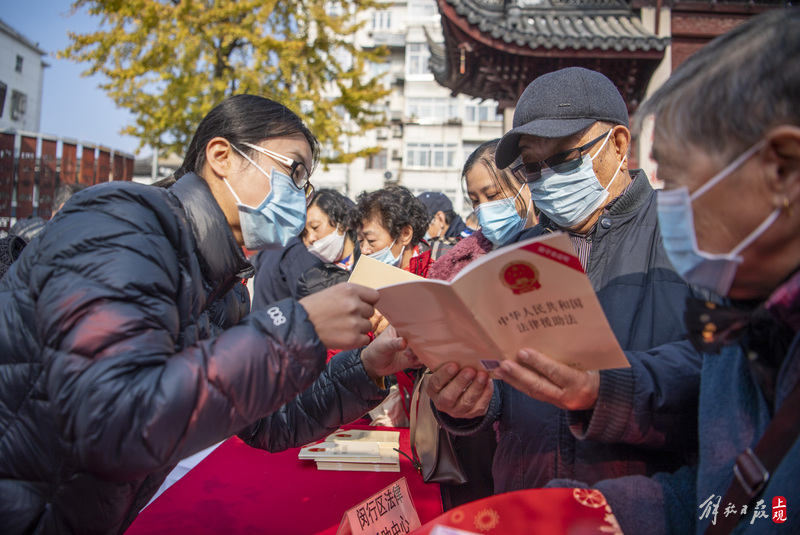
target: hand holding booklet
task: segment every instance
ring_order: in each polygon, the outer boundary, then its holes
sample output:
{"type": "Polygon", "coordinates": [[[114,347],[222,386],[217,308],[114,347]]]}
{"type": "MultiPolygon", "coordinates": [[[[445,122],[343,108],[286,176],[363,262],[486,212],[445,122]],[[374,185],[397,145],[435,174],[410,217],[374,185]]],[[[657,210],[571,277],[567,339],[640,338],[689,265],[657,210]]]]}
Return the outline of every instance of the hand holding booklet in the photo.
{"type": "Polygon", "coordinates": [[[485,255],[467,266],[451,282],[423,278],[363,256],[358,260],[349,281],[379,290],[380,298],[376,307],[405,339],[422,362],[432,369],[451,361],[478,369],[494,370],[502,359],[513,359],[521,348],[532,348],[576,369],[591,370],[625,367],[629,364],[611,329],[567,234],[553,233],[512,244],[485,255]]]}

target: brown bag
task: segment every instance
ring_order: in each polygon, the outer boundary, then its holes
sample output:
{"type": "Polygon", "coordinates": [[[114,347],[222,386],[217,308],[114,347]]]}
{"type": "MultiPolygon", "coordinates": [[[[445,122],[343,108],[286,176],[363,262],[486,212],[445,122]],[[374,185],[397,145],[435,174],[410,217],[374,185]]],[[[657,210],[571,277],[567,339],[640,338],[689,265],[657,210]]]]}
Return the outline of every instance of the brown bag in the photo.
{"type": "Polygon", "coordinates": [[[433,413],[430,398],[427,393],[425,387],[427,381],[430,377],[430,371],[426,371],[416,380],[411,401],[410,428],[410,441],[414,461],[421,473],[425,482],[433,482],[451,484],[463,484],[467,482],[466,474],[451,441],[449,434],[440,426],[433,413]]]}

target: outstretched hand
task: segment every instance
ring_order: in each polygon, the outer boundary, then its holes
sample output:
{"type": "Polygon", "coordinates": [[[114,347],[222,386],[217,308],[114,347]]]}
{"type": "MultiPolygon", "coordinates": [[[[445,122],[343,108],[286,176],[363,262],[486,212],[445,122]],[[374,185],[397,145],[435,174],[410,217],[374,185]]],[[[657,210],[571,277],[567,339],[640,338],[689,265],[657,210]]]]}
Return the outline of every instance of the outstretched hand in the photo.
{"type": "Polygon", "coordinates": [[[422,366],[421,362],[411,349],[407,348],[406,340],[398,336],[393,326],[388,325],[378,337],[362,350],[361,357],[363,365],[368,374],[374,381],[409,368],[418,368],[422,366]]]}
{"type": "Polygon", "coordinates": [[[437,410],[455,418],[473,418],[480,417],[486,414],[493,394],[493,382],[485,371],[477,371],[472,368],[466,368],[460,369],[456,363],[450,362],[442,365],[433,373],[427,383],[427,392],[437,410]]]}
{"type": "Polygon", "coordinates": [[[341,283],[303,298],[299,301],[306,311],[322,343],[329,349],[352,349],[365,345],[370,342],[367,333],[373,329],[370,320],[374,312],[374,305],[378,300],[379,294],[376,290],[355,284],[349,283],[341,283]]]}
{"type": "Polygon", "coordinates": [[[532,349],[522,349],[517,356],[518,361],[505,360],[494,370],[495,376],[520,391],[535,399],[549,403],[566,410],[585,410],[593,408],[598,398],[600,381],[599,372],[577,370],[559,362],[546,355],[532,349]]]}

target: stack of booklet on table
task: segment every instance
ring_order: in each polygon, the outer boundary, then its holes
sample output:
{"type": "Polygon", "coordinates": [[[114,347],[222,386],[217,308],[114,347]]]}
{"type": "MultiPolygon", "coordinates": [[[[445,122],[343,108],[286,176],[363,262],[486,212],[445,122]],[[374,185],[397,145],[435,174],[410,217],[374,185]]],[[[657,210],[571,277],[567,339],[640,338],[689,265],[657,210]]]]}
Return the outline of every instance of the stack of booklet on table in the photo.
{"type": "Polygon", "coordinates": [[[298,455],[298,459],[309,460],[315,460],[318,470],[350,471],[399,472],[399,431],[338,430],[321,441],[302,447],[298,455]]]}

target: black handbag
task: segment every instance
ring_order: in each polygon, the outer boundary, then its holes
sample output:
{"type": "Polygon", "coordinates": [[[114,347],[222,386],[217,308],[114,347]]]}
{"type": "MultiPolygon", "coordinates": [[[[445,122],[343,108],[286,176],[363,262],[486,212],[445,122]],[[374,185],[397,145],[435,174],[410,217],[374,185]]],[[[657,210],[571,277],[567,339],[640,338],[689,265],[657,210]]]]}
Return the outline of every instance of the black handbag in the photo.
{"type": "Polygon", "coordinates": [[[431,375],[429,370],[417,377],[412,395],[410,415],[410,442],[414,462],[426,482],[431,482],[451,484],[463,484],[467,482],[466,474],[453,445],[449,434],[440,426],[433,413],[431,406],[431,401],[425,389],[426,382],[431,375]]]}

